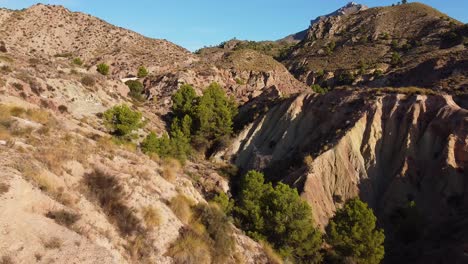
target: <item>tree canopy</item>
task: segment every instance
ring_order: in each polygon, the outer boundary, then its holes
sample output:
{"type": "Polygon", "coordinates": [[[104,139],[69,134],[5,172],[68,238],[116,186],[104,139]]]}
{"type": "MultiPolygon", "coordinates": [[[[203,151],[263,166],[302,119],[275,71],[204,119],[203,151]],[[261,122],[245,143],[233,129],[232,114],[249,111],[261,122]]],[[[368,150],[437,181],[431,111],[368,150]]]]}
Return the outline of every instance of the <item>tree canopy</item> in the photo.
{"type": "Polygon", "coordinates": [[[321,234],[314,226],[311,209],[309,205],[301,199],[296,190],[282,183],[278,183],[274,188],[271,183],[265,183],[263,174],[255,171],[249,171],[241,181],[241,189],[238,202],[238,206],[235,209],[240,220],[243,228],[249,235],[258,240],[266,240],[274,246],[284,258],[297,263],[319,263],[321,260],[321,255],[319,251],[322,243],[321,234]]]}
{"type": "Polygon", "coordinates": [[[326,240],[333,248],[334,256],[338,263],[342,263],[346,260],[350,260],[354,263],[363,264],[376,264],[380,263],[384,256],[384,247],[383,245],[385,237],[383,231],[376,227],[376,218],[371,209],[363,202],[357,198],[348,200],[345,204],[344,207],[338,210],[335,215],[330,221],[326,229],[327,233],[326,240]]]}

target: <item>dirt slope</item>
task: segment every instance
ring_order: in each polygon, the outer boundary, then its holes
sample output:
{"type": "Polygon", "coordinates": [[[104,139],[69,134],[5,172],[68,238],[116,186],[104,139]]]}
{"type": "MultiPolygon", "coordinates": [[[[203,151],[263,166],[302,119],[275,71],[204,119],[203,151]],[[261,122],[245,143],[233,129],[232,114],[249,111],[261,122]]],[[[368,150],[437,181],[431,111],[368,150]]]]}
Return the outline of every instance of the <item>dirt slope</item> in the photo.
{"type": "Polygon", "coordinates": [[[144,65],[153,73],[160,73],[194,61],[195,57],[188,51],[168,41],[148,38],[131,31],[111,25],[104,21],[86,14],[70,11],[60,6],[55,6],[38,4],[24,10],[16,11],[0,9],[0,37],[9,53],[17,57],[21,55],[42,60],[50,60],[56,57],[81,58],[88,69],[102,62],[111,65],[111,73],[121,78],[131,75],[136,75],[138,66],[144,65]]]}

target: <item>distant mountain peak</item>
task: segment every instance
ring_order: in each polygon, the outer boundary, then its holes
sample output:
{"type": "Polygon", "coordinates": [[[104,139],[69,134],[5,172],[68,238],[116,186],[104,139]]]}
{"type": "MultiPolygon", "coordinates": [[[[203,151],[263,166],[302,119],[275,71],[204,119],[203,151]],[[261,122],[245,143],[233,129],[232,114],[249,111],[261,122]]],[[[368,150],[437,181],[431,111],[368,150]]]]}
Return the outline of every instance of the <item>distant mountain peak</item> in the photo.
{"type": "MultiPolygon", "coordinates": [[[[356,3],[357,2],[349,2],[349,3],[333,12],[326,15],[324,15],[320,16],[313,20],[311,20],[310,24],[311,26],[323,19],[330,17],[346,15],[352,14],[360,11],[368,9],[368,7],[364,5],[356,3]]],[[[307,30],[308,29],[305,30],[288,36],[278,41],[283,41],[296,43],[300,41],[306,36],[307,30]]]]}
{"type": "Polygon", "coordinates": [[[312,25],[324,18],[326,18],[336,16],[347,15],[355,13],[364,10],[368,9],[368,7],[364,5],[356,3],[357,2],[349,2],[349,3],[333,12],[329,14],[322,16],[317,17],[316,19],[311,21],[311,25],[312,25]]]}

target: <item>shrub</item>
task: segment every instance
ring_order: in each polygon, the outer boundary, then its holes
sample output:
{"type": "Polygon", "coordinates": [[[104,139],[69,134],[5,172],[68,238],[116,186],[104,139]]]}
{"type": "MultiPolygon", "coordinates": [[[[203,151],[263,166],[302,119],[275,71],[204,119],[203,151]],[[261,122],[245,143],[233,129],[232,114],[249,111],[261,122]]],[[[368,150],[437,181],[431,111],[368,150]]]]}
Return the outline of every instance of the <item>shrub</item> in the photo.
{"type": "Polygon", "coordinates": [[[203,92],[203,96],[199,100],[196,110],[196,115],[195,119],[198,127],[196,129],[198,134],[209,140],[216,140],[226,135],[231,135],[233,123],[233,119],[237,113],[237,106],[232,98],[228,98],[218,83],[213,83],[203,92]]]}
{"type": "Polygon", "coordinates": [[[235,78],[236,84],[241,85],[245,85],[245,81],[239,78],[236,78],[236,80],[235,78]]]}
{"type": "Polygon", "coordinates": [[[68,113],[68,109],[67,106],[63,105],[59,105],[58,110],[61,112],[59,113],[65,114],[63,113],[68,113]]]}
{"type": "Polygon", "coordinates": [[[145,154],[157,154],[159,157],[164,158],[172,157],[182,162],[184,162],[191,151],[190,139],[180,134],[180,131],[176,131],[171,138],[166,134],[158,138],[154,132],[151,132],[142,142],[140,146],[142,150],[145,154]]]}
{"type": "Polygon", "coordinates": [[[20,91],[21,90],[22,92],[23,88],[23,85],[19,83],[13,83],[12,85],[16,90],[20,91]]]}
{"type": "Polygon", "coordinates": [[[193,203],[190,199],[183,195],[180,194],[172,198],[169,205],[174,214],[178,217],[181,222],[185,224],[189,224],[192,217],[192,211],[191,207],[193,203]]]}
{"type": "Polygon", "coordinates": [[[69,228],[74,224],[80,219],[80,215],[64,210],[59,210],[57,211],[49,211],[45,216],[51,219],[52,219],[58,224],[69,228]]]}
{"type": "Polygon", "coordinates": [[[61,247],[63,243],[61,239],[57,237],[53,237],[44,242],[44,247],[48,249],[57,249],[61,247]]]}
{"type": "Polygon", "coordinates": [[[74,58],[72,61],[73,64],[79,66],[83,65],[83,60],[82,62],[81,58],[77,57],[78,58],[74,58]]]}
{"type": "Polygon", "coordinates": [[[138,69],[137,76],[138,78],[142,78],[146,77],[149,73],[147,69],[143,66],[140,66],[138,69]]]}
{"type": "Polygon", "coordinates": [[[357,198],[348,200],[345,204],[344,207],[338,210],[335,215],[330,221],[326,229],[327,235],[326,240],[333,248],[334,257],[342,261],[349,259],[355,263],[362,263],[375,264],[380,263],[384,256],[384,249],[383,245],[385,237],[381,229],[376,228],[376,218],[370,208],[363,202],[357,198]]]}
{"type": "Polygon", "coordinates": [[[195,209],[195,216],[204,226],[208,235],[212,242],[213,247],[212,254],[214,263],[224,263],[225,261],[234,249],[234,239],[232,235],[233,232],[229,221],[225,214],[216,206],[211,204],[207,205],[203,204],[199,204],[195,209]]]}
{"type": "Polygon", "coordinates": [[[244,176],[240,185],[240,191],[238,205],[235,210],[243,228],[249,235],[258,240],[265,239],[277,249],[283,257],[299,262],[306,261],[309,263],[317,263],[321,261],[321,255],[319,251],[321,246],[321,233],[314,226],[311,208],[306,202],[301,200],[296,189],[293,189],[286,185],[281,183],[274,187],[269,183],[265,183],[263,174],[255,171],[251,171],[244,176]]]}
{"type": "Polygon", "coordinates": [[[345,72],[340,74],[338,80],[339,84],[344,85],[352,85],[356,78],[353,72],[349,71],[347,71],[345,72]]]}
{"type": "Polygon", "coordinates": [[[90,87],[95,85],[95,79],[93,77],[86,75],[87,76],[83,76],[80,81],[83,85],[87,86],[91,86],[90,87]]]}
{"type": "Polygon", "coordinates": [[[376,69],[373,74],[375,78],[376,77],[379,77],[383,75],[383,70],[379,69],[376,69]]]}
{"type": "Polygon", "coordinates": [[[150,206],[142,208],[142,212],[143,218],[147,227],[152,228],[159,226],[161,223],[161,217],[160,213],[158,209],[150,206]]]}
{"type": "Polygon", "coordinates": [[[391,64],[395,66],[401,64],[402,62],[402,60],[400,54],[397,52],[393,52],[392,55],[391,60],[391,64]]]}
{"type": "Polygon", "coordinates": [[[119,137],[123,137],[128,136],[135,130],[143,127],[142,119],[142,115],[140,112],[131,110],[127,105],[124,104],[115,106],[103,113],[104,123],[108,129],[110,129],[112,134],[119,137]]]}
{"type": "Polygon", "coordinates": [[[144,87],[142,83],[137,80],[130,80],[124,83],[129,87],[130,91],[128,94],[130,96],[135,99],[139,101],[143,101],[144,99],[143,95],[144,87]]]}
{"type": "Polygon", "coordinates": [[[175,263],[212,263],[210,253],[210,247],[204,238],[194,232],[190,230],[184,230],[179,237],[169,249],[168,251],[168,255],[172,256],[175,263]]]}
{"type": "Polygon", "coordinates": [[[88,190],[88,196],[93,200],[95,200],[108,216],[111,222],[116,225],[121,235],[126,236],[130,236],[136,234],[143,233],[144,229],[142,228],[140,220],[135,215],[133,209],[127,206],[123,200],[125,195],[124,188],[121,186],[116,178],[101,171],[97,170],[85,175],[84,183],[88,190]]]}
{"type": "Polygon", "coordinates": [[[234,206],[234,200],[230,199],[226,193],[222,192],[221,192],[218,194],[213,198],[213,202],[217,203],[220,207],[226,214],[230,214],[234,206]]]}
{"type": "Polygon", "coordinates": [[[180,118],[186,115],[193,115],[195,109],[194,109],[196,104],[197,96],[192,86],[185,84],[179,88],[179,89],[172,97],[172,110],[175,115],[180,118]]]}
{"type": "Polygon", "coordinates": [[[311,85],[311,88],[315,93],[324,94],[328,92],[328,88],[324,87],[326,88],[322,88],[320,85],[316,84],[312,84],[314,85],[311,85]]]}
{"type": "Polygon", "coordinates": [[[97,72],[98,72],[103,75],[108,75],[109,73],[110,68],[109,65],[108,65],[104,63],[99,63],[101,64],[97,65],[97,72]]]}

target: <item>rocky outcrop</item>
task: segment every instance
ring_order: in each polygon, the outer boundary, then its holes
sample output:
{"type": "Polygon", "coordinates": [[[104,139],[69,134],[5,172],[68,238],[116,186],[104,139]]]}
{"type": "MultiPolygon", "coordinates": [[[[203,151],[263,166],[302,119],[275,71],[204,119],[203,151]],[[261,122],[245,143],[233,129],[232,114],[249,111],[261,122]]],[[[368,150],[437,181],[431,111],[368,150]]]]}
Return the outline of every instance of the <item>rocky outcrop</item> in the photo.
{"type": "MultiPolygon", "coordinates": [[[[410,201],[414,201],[432,227],[447,228],[443,223],[461,218],[466,220],[468,204],[467,168],[468,164],[468,111],[458,106],[450,96],[398,95],[388,95],[376,96],[372,94],[340,91],[321,96],[304,94],[289,100],[275,107],[244,130],[235,141],[232,147],[224,155],[231,158],[243,171],[252,169],[263,170],[272,181],[280,180],[296,186],[305,200],[312,206],[315,219],[320,226],[324,227],[337,208],[346,200],[352,197],[359,196],[373,208],[384,226],[390,228],[389,218],[396,208],[404,206],[410,201]]],[[[468,235],[460,240],[468,243],[468,235]]]]}
{"type": "Polygon", "coordinates": [[[347,15],[327,17],[320,19],[311,25],[303,41],[292,48],[288,56],[283,61],[290,71],[300,80],[309,85],[314,84],[331,87],[343,85],[353,85],[377,87],[393,86],[398,87],[412,85],[416,86],[449,90],[461,89],[466,91],[468,83],[466,76],[467,68],[466,63],[468,54],[462,40],[468,34],[463,24],[428,6],[416,3],[402,5],[367,9],[347,15]]]}
{"type": "MultiPolygon", "coordinates": [[[[349,2],[348,4],[329,14],[322,16],[320,16],[313,20],[311,20],[310,25],[312,26],[317,23],[328,18],[332,17],[336,17],[353,14],[358,12],[364,10],[368,9],[368,7],[364,5],[358,4],[354,2],[349,2]]],[[[298,43],[303,40],[307,36],[308,30],[305,30],[288,36],[282,39],[278,40],[278,42],[298,43]]]]}
{"type": "Polygon", "coordinates": [[[183,84],[191,84],[200,95],[204,88],[208,87],[211,83],[216,82],[220,84],[226,90],[227,94],[232,96],[242,105],[256,98],[261,97],[266,100],[284,97],[306,90],[306,86],[294,78],[287,70],[284,66],[270,57],[251,50],[228,51],[224,50],[215,50],[208,54],[199,55],[202,61],[179,71],[150,77],[145,80],[145,85],[147,92],[147,98],[152,99],[162,105],[161,109],[167,109],[171,102],[170,98],[175,91],[183,84]]]}

